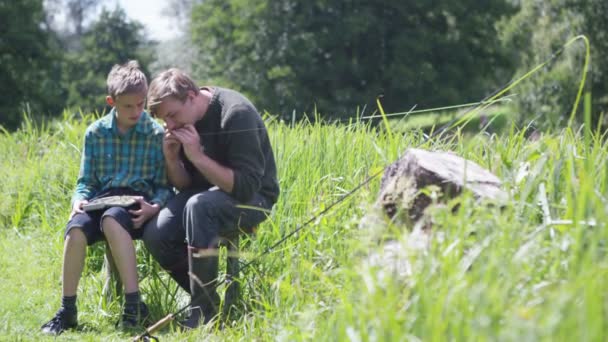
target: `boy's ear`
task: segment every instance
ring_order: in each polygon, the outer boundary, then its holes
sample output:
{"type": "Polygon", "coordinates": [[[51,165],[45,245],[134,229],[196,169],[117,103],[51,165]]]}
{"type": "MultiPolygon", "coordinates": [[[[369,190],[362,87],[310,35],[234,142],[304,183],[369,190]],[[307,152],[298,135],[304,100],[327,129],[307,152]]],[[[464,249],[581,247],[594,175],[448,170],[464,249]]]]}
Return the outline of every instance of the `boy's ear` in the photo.
{"type": "Polygon", "coordinates": [[[106,96],[106,102],[109,106],[114,107],[115,105],[114,99],[110,96],[106,96]]]}

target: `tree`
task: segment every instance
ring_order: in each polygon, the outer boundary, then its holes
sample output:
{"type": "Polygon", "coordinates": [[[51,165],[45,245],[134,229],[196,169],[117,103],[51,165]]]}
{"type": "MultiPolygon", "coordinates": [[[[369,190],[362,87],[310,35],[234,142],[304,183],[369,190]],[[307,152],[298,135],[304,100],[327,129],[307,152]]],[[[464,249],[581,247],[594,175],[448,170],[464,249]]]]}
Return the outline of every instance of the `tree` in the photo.
{"type": "Polygon", "coordinates": [[[198,51],[192,41],[189,33],[190,21],[190,16],[193,6],[200,3],[203,0],[170,0],[164,9],[164,15],[170,18],[174,26],[178,31],[178,37],[159,43],[156,49],[155,58],[154,62],[150,65],[151,73],[155,73],[173,67],[177,67],[189,73],[192,73],[192,66],[195,62],[198,51]]]}
{"type": "MultiPolygon", "coordinates": [[[[589,39],[591,44],[591,71],[586,90],[593,94],[592,120],[596,125],[601,112],[608,110],[608,64],[605,57],[608,53],[608,29],[605,24],[605,20],[608,16],[608,3],[602,0],[575,1],[571,0],[549,0],[545,1],[523,0],[517,14],[502,24],[501,37],[508,49],[514,52],[513,56],[519,66],[517,74],[521,75],[547,59],[573,37],[584,33],[589,39]]],[[[519,118],[523,125],[532,119],[540,128],[563,127],[568,123],[583,70],[585,48],[582,44],[572,45],[561,55],[542,70],[516,89],[519,118]]],[[[579,110],[575,118],[582,124],[582,110],[579,110]]]]}
{"type": "Polygon", "coordinates": [[[44,0],[44,6],[46,14],[46,23],[50,28],[58,37],[64,51],[70,52],[80,50],[83,37],[91,18],[95,15],[99,6],[106,2],[105,0],[44,0]]]}
{"type": "Polygon", "coordinates": [[[66,59],[64,84],[68,87],[67,105],[76,108],[80,108],[87,111],[92,110],[101,110],[105,109],[106,79],[107,75],[113,65],[119,63],[123,63],[131,59],[137,59],[145,72],[152,59],[151,49],[142,33],[142,24],[128,19],[123,9],[118,7],[110,12],[104,8],[99,17],[84,34],[82,44],[82,50],[70,53],[66,59]]]}
{"type": "Polygon", "coordinates": [[[401,110],[417,103],[420,107],[462,102],[480,98],[497,83],[496,79],[510,71],[509,61],[496,39],[495,20],[512,12],[507,0],[477,1],[390,2],[377,0],[347,0],[339,2],[324,0],[299,1],[287,0],[268,1],[264,0],[207,0],[193,7],[191,28],[194,44],[200,48],[199,64],[194,67],[197,78],[232,86],[249,94],[260,107],[291,116],[292,110],[312,112],[314,106],[334,117],[352,116],[358,106],[373,103],[377,95],[384,94],[384,105],[389,110],[401,110]]]}
{"type": "Polygon", "coordinates": [[[0,31],[2,35],[0,39],[0,100],[0,124],[10,129],[17,127],[25,110],[29,109],[31,113],[39,114],[52,112],[58,109],[58,100],[61,96],[52,80],[59,72],[59,64],[55,62],[58,54],[57,46],[53,44],[53,35],[44,24],[45,17],[41,0],[26,0],[20,1],[0,0],[0,31]]]}
{"type": "MultiPolygon", "coordinates": [[[[608,120],[608,57],[608,26],[606,26],[606,18],[608,18],[608,2],[601,0],[589,0],[584,2],[571,1],[571,5],[575,11],[580,12],[585,19],[582,23],[582,32],[589,37],[591,46],[593,64],[591,78],[591,85],[594,98],[594,119],[599,119],[599,115],[603,112],[605,120],[608,120]]],[[[603,125],[608,127],[608,121],[604,121],[603,125]]]]}
{"type": "Polygon", "coordinates": [[[79,37],[83,35],[84,31],[84,24],[86,17],[86,15],[92,13],[95,9],[100,3],[100,0],[67,0],[66,3],[68,10],[68,17],[73,24],[75,34],[79,37]]]}

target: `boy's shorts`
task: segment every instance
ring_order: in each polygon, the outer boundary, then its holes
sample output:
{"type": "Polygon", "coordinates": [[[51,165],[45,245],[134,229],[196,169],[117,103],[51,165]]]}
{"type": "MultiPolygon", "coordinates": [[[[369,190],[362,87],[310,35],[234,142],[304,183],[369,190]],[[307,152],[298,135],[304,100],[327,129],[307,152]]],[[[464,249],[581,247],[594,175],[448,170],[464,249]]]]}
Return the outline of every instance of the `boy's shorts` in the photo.
{"type": "MultiPolygon", "coordinates": [[[[105,239],[101,225],[102,220],[106,217],[111,217],[117,221],[129,234],[133,240],[140,239],[143,235],[143,226],[138,229],[134,228],[133,220],[134,216],[129,213],[129,210],[136,210],[141,207],[138,203],[128,207],[111,207],[82,213],[78,213],[69,220],[66,227],[64,239],[72,229],[80,229],[84,234],[87,240],[87,245],[92,245],[97,242],[105,239]]],[[[106,191],[91,199],[113,196],[127,195],[132,196],[143,196],[143,194],[130,189],[118,188],[114,188],[106,191]]]]}

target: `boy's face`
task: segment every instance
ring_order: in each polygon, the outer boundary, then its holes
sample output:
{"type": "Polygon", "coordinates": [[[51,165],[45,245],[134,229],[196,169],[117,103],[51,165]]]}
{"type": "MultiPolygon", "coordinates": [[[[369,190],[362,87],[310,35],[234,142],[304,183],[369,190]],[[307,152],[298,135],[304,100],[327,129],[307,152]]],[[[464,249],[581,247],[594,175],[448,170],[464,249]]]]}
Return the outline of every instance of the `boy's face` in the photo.
{"type": "Polygon", "coordinates": [[[180,128],[188,124],[194,124],[198,118],[194,101],[196,95],[192,93],[183,101],[171,96],[164,99],[162,101],[159,105],[156,111],[156,116],[165,122],[166,127],[169,131],[180,128]]]}
{"type": "Polygon", "coordinates": [[[143,111],[146,97],[145,93],[140,94],[134,93],[132,94],[122,94],[113,99],[109,95],[106,99],[108,104],[116,109],[118,124],[122,127],[132,127],[136,125],[143,111]]]}

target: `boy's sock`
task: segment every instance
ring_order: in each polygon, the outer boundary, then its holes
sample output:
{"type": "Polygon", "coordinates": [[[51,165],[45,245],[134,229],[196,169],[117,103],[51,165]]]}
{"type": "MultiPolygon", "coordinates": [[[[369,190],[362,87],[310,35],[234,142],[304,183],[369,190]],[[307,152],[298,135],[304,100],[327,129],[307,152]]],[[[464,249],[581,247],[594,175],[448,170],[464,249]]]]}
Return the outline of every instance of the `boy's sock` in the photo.
{"type": "Polygon", "coordinates": [[[141,300],[139,291],[134,291],[136,292],[129,293],[125,293],[125,305],[128,306],[133,306],[139,303],[141,300]]]}
{"type": "Polygon", "coordinates": [[[76,312],[76,300],[77,296],[75,295],[73,296],[63,296],[62,299],[62,306],[66,311],[71,312],[76,312]]]}

